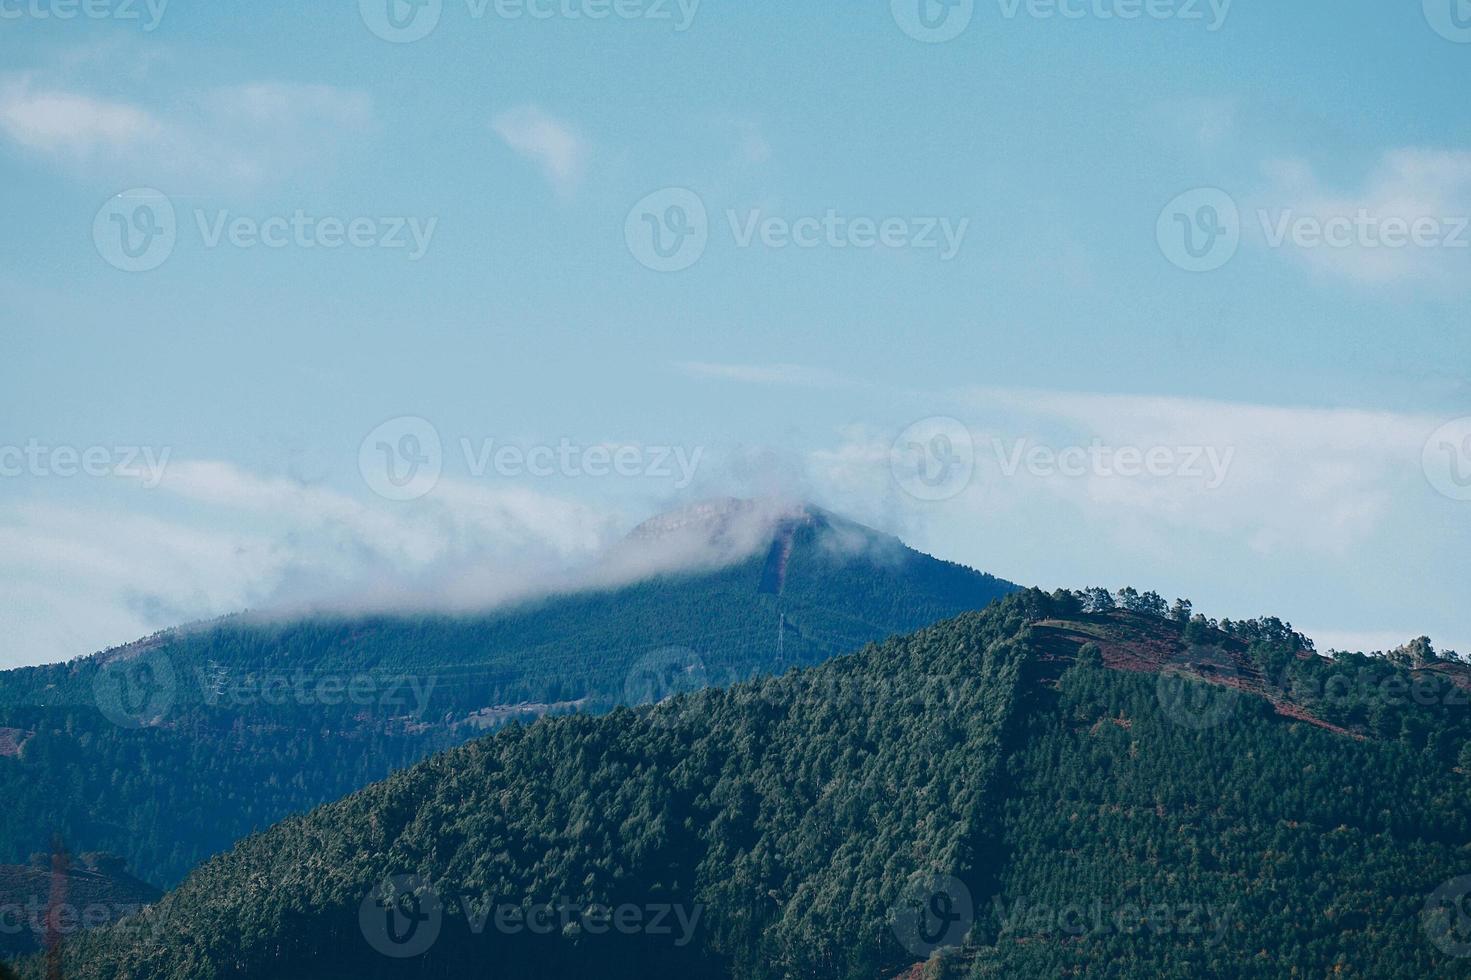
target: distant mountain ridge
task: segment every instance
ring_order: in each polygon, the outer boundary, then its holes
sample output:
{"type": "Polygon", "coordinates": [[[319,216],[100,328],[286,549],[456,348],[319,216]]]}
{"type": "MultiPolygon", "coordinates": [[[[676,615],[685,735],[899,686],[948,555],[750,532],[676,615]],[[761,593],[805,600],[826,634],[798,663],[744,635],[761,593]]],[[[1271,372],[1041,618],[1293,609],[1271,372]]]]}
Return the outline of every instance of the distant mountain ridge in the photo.
{"type": "Polygon", "coordinates": [[[1412,978],[1466,974],[1471,941],[1456,903],[1471,889],[1471,721],[1464,706],[1463,663],[1317,654],[1302,636],[1275,618],[1230,623],[1089,605],[1083,594],[1025,590],[986,608],[797,672],[683,694],[657,705],[514,727],[435,757],[347,798],[253,836],[204,866],[139,920],[77,939],[64,963],[75,980],[222,978],[451,978],[489,969],[532,980],[568,977],[923,978],[1352,975],[1412,978]],[[590,909],[677,910],[678,930],[607,930],[590,909]],[[524,927],[552,901],[577,913],[544,933],[524,927]]]}
{"type": "Polygon", "coordinates": [[[0,672],[0,797],[11,802],[0,832],[0,861],[22,862],[59,833],[71,849],[119,852],[142,878],[164,887],[202,861],[251,831],[359,788],[419,759],[510,721],[575,711],[595,713],[813,663],[990,603],[1018,588],[1006,581],[908,550],[896,539],[806,506],[725,501],[647,523],[607,558],[609,583],[477,615],[336,616],[277,622],[244,615],[164,633],[68,664],[0,672]]]}

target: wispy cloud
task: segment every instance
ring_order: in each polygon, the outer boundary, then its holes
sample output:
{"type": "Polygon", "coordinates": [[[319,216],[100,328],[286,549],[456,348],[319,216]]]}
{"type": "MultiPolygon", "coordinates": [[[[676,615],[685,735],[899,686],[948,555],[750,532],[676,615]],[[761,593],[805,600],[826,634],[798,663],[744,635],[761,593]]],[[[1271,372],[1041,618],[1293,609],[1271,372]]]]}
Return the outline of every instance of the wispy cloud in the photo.
{"type": "Polygon", "coordinates": [[[851,386],[856,383],[827,369],[785,363],[767,364],[742,364],[689,361],[676,364],[676,369],[689,377],[761,385],[781,385],[820,388],[851,386]]]}
{"type": "Polygon", "coordinates": [[[899,533],[915,545],[1021,581],[1051,587],[1097,581],[1179,590],[1216,615],[1280,614],[1347,631],[1429,635],[1451,647],[1471,649],[1452,594],[1468,543],[1462,505],[1434,492],[1422,462],[1428,440],[1446,419],[1412,412],[1242,403],[1191,398],[993,388],[891,395],[894,402],[919,406],[885,426],[871,422],[847,426],[806,454],[807,481],[819,501],[899,533]],[[916,473],[935,480],[933,485],[912,484],[916,473]]]}
{"type": "Polygon", "coordinates": [[[98,171],[119,179],[150,181],[176,177],[200,181],[259,182],[296,171],[330,156],[345,139],[373,129],[373,100],[365,93],[323,85],[259,81],[186,93],[174,103],[157,107],[94,92],[61,73],[28,72],[0,73],[0,135],[25,153],[83,171],[98,171]]]}
{"type": "Polygon", "coordinates": [[[1406,148],[1385,152],[1359,187],[1330,188],[1308,160],[1278,159],[1264,165],[1270,184],[1260,195],[1260,232],[1278,252],[1324,274],[1370,286],[1424,281],[1462,289],[1471,284],[1467,271],[1471,253],[1471,151],[1406,148]],[[1309,222],[1316,238],[1300,241],[1293,230],[1300,219],[1309,222]],[[1321,228],[1338,237],[1340,241],[1316,241],[1321,228]]]}
{"type": "Polygon", "coordinates": [[[257,473],[223,461],[172,462],[157,490],[85,505],[25,502],[0,505],[0,592],[7,596],[0,667],[64,660],[184,623],[248,609],[262,616],[399,612],[479,612],[555,593],[614,586],[681,569],[719,565],[751,552],[775,515],[755,508],[720,526],[718,540],[697,526],[625,543],[630,515],[519,486],[445,479],[425,498],[406,505],[257,473]]]}
{"type": "Polygon", "coordinates": [[[550,116],[535,106],[523,106],[499,114],[492,121],[492,129],[512,150],[536,164],[560,195],[570,195],[582,181],[588,157],[588,143],[568,123],[550,116]]]}
{"type": "Polygon", "coordinates": [[[365,92],[318,84],[293,84],[278,82],[253,82],[207,92],[201,100],[219,115],[255,126],[275,126],[296,129],[323,124],[352,129],[364,129],[372,125],[374,118],[373,101],[365,92]]]}
{"type": "Polygon", "coordinates": [[[0,77],[0,130],[10,139],[28,150],[85,161],[104,153],[133,153],[159,138],[165,129],[164,124],[147,111],[128,104],[104,100],[77,93],[39,87],[27,73],[0,77]]]}
{"type": "Polygon", "coordinates": [[[1157,447],[1195,449],[1228,464],[1217,485],[1209,474],[1198,479],[1173,473],[1134,479],[1091,473],[1084,479],[1036,481],[1050,493],[1072,497],[1076,505],[1131,515],[1139,521],[1244,537],[1253,550],[1265,556],[1279,552],[1345,554],[1378,529],[1400,489],[1421,484],[1420,455],[1426,438],[1440,423],[1433,418],[1362,410],[1240,404],[1202,399],[981,389],[968,393],[969,403],[988,414],[1004,413],[1054,441],[1070,439],[1083,446],[1132,447],[1144,453],[1157,447]]]}
{"type": "MultiPolygon", "coordinates": [[[[1244,543],[1251,554],[1345,556],[1378,532],[1405,494],[1426,491],[1420,460],[1425,441],[1444,420],[1389,412],[1252,405],[1176,397],[1151,397],[978,387],[939,399],[973,438],[974,476],[949,504],[979,516],[1069,514],[1109,535],[1118,549],[1168,554],[1178,547],[1177,533],[1215,538],[1234,549],[1244,543]],[[1159,471],[1122,472],[1113,462],[1121,450],[1144,459],[1158,450],[1159,471]],[[1027,462],[1035,450],[1046,461],[1068,450],[1077,461],[1073,474],[1027,462]]],[[[889,466],[895,433],[853,426],[837,444],[814,452],[810,460],[818,483],[857,498],[880,499],[895,492],[889,466]]]]}
{"type": "Polygon", "coordinates": [[[65,659],[180,623],[245,610],[485,609],[545,589],[615,541],[622,523],[614,514],[521,488],[468,485],[446,481],[429,497],[406,508],[284,478],[262,476],[223,461],[171,463],[158,490],[103,498],[87,505],[19,501],[0,507],[0,592],[6,593],[6,647],[0,651],[0,667],[65,659]]]}

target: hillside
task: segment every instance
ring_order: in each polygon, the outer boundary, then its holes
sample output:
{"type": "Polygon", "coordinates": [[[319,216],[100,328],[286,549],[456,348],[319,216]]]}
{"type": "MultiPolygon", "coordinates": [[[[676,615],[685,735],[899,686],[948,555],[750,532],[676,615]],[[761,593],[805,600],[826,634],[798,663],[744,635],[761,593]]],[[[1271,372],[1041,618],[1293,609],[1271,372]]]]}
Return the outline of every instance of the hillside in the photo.
{"type": "Polygon", "coordinates": [[[681,696],[656,706],[519,725],[435,757],[347,798],[253,836],[204,866],[142,917],[80,938],[66,952],[69,978],[454,977],[489,970],[512,977],[696,977],[1325,976],[1408,977],[1471,975],[1471,936],[1458,932],[1458,885],[1471,870],[1471,720],[1464,706],[1463,663],[1321,655],[1278,619],[1218,623],[1095,606],[1080,594],[1031,592],[809,669],[681,696]]]}
{"type": "Polygon", "coordinates": [[[21,863],[59,836],[70,849],[121,854],[140,877],[161,887],[176,883],[193,867],[251,832],[360,788],[420,759],[516,720],[663,700],[672,694],[810,664],[987,604],[1016,587],[990,576],[921,555],[892,538],[813,508],[779,509],[729,500],[650,522],[607,559],[606,581],[490,614],[334,617],[276,622],[243,616],[165,634],[68,664],[0,673],[0,799],[6,800],[6,819],[0,823],[0,862],[21,863]]]}
{"type": "Polygon", "coordinates": [[[49,925],[64,942],[78,930],[112,922],[137,912],[158,899],[162,893],[129,874],[123,862],[111,855],[91,853],[78,856],[37,854],[28,865],[0,865],[0,955],[11,956],[32,951],[45,945],[49,925]],[[58,910],[54,917],[48,914],[51,909],[58,910]]]}

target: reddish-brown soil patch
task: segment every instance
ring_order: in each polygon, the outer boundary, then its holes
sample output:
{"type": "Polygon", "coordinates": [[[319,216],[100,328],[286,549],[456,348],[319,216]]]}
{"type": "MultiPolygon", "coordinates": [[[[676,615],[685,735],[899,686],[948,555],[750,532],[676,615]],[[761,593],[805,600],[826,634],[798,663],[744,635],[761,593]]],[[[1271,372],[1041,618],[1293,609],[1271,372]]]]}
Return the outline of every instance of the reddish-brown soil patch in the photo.
{"type": "Polygon", "coordinates": [[[14,728],[0,728],[0,757],[18,757],[22,746],[33,733],[14,728]]]}
{"type": "MultiPolygon", "coordinates": [[[[1278,715],[1354,738],[1363,737],[1317,717],[1302,705],[1291,701],[1286,692],[1269,682],[1248,655],[1246,645],[1224,633],[1216,631],[1209,646],[1193,646],[1185,642],[1181,625],[1171,620],[1116,610],[1108,613],[1084,615],[1072,620],[1048,620],[1037,623],[1032,629],[1044,675],[1059,675],[1087,642],[1099,647],[1105,667],[1139,673],[1177,672],[1269,700],[1278,715]]],[[[1464,669],[1461,675],[1471,686],[1471,669],[1464,669]]]]}

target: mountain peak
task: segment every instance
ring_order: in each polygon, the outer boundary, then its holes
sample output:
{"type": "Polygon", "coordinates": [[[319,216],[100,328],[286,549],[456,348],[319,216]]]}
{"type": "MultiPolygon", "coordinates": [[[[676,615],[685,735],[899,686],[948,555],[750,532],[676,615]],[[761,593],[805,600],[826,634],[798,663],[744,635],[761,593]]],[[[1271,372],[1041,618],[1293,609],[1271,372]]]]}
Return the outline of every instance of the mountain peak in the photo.
{"type": "Polygon", "coordinates": [[[782,525],[814,522],[823,513],[812,505],[780,498],[747,498],[723,497],[702,501],[659,514],[638,525],[629,535],[630,539],[655,539],[669,535],[696,531],[713,538],[725,537],[738,528],[752,526],[770,530],[782,525]]]}

